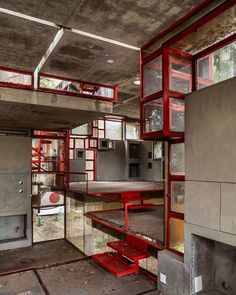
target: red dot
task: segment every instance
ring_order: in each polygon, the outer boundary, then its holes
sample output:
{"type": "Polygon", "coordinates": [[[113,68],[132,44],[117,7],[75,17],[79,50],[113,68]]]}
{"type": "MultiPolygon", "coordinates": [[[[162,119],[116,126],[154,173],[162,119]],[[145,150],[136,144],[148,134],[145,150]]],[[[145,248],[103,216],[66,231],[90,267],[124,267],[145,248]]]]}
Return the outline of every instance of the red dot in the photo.
{"type": "Polygon", "coordinates": [[[60,199],[60,197],[58,193],[55,192],[51,194],[49,198],[50,202],[53,203],[58,203],[60,199]]]}

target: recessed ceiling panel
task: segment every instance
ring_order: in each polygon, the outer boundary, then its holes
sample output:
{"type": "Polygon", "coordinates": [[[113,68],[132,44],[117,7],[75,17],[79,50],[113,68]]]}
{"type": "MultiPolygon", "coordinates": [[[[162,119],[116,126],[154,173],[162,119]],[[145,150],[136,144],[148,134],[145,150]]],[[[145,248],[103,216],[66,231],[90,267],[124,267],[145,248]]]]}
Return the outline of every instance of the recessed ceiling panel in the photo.
{"type": "Polygon", "coordinates": [[[78,0],[0,0],[0,7],[6,9],[14,11],[20,13],[28,15],[45,20],[58,24],[65,25],[74,10],[78,5],[78,0]]]}
{"type": "Polygon", "coordinates": [[[91,0],[80,0],[74,13],[67,23],[67,26],[99,35],[105,37],[114,39],[131,45],[140,47],[141,46],[152,37],[171,25],[185,15],[192,9],[203,1],[203,0],[137,0],[119,0],[115,1],[109,0],[101,0],[97,1],[91,0]]]}
{"type": "Polygon", "coordinates": [[[132,50],[109,43],[79,35],[67,30],[59,43],[44,65],[42,72],[46,73],[85,81],[114,85],[118,84],[132,76],[134,72],[139,72],[139,51],[132,50]]]}
{"type": "Polygon", "coordinates": [[[54,37],[57,32],[57,29],[23,19],[5,14],[0,12],[0,66],[21,69],[30,71],[34,71],[43,56],[48,48],[54,37]]]}

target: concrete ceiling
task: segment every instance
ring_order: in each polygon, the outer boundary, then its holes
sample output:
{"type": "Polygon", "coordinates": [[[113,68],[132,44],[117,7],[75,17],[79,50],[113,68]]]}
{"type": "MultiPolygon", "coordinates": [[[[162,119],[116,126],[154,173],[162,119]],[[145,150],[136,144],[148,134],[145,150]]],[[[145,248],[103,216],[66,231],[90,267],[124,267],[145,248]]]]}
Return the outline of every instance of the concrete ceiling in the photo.
{"type": "MultiPolygon", "coordinates": [[[[7,9],[61,25],[68,28],[42,68],[41,72],[82,80],[113,85],[119,84],[119,93],[121,105],[115,108],[115,112],[124,112],[123,115],[137,117],[139,105],[139,87],[133,85],[139,71],[139,51],[130,49],[77,34],[68,30],[72,28],[139,47],[155,35],[171,25],[187,13],[194,7],[203,2],[203,0],[125,0],[101,0],[97,1],[91,0],[16,0],[0,0],[0,8],[7,9]],[[108,58],[115,61],[111,64],[107,63],[108,58]]],[[[39,63],[53,39],[58,29],[14,16],[0,13],[0,66],[16,68],[33,71],[39,63]]]]}
{"type": "Polygon", "coordinates": [[[139,51],[133,50],[98,40],[92,39],[88,37],[79,35],[69,31],[66,31],[61,40],[48,59],[42,69],[42,72],[86,81],[90,81],[100,83],[111,85],[119,84],[130,77],[139,70],[139,51]],[[115,62],[111,64],[106,63],[110,58],[115,62]]]}
{"type": "Polygon", "coordinates": [[[38,64],[40,60],[43,56],[48,48],[54,37],[58,29],[51,27],[47,26],[37,23],[33,22],[17,17],[11,16],[0,12],[0,66],[21,69],[29,71],[34,71],[38,64]]]}
{"type": "Polygon", "coordinates": [[[61,25],[66,26],[124,42],[139,47],[146,41],[159,32],[168,27],[178,19],[179,19],[200,3],[204,1],[202,0],[136,0],[101,0],[97,1],[91,0],[29,0],[0,0],[0,7],[26,14],[43,19],[54,22],[61,25]]]}
{"type": "Polygon", "coordinates": [[[235,34],[236,30],[236,6],[234,6],[229,9],[201,27],[178,42],[174,47],[180,50],[188,52],[194,54],[219,41],[225,38],[230,35],[235,34]]]}

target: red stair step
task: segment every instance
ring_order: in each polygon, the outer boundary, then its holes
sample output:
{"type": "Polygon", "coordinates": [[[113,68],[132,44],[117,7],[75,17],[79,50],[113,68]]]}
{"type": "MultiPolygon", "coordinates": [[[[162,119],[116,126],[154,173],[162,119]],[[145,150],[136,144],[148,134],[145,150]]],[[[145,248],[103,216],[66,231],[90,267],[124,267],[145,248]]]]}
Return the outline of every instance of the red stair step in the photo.
{"type": "Polygon", "coordinates": [[[107,244],[109,247],[115,250],[121,255],[126,257],[135,262],[141,259],[144,259],[150,257],[150,255],[146,252],[142,251],[144,250],[139,249],[133,245],[126,242],[127,241],[118,240],[120,241],[108,242],[107,244]]]}
{"type": "Polygon", "coordinates": [[[135,269],[134,265],[131,265],[125,262],[118,253],[110,252],[104,252],[106,253],[97,254],[92,256],[95,261],[107,270],[112,273],[117,277],[120,277],[131,274],[136,273],[136,267],[135,269]]]}

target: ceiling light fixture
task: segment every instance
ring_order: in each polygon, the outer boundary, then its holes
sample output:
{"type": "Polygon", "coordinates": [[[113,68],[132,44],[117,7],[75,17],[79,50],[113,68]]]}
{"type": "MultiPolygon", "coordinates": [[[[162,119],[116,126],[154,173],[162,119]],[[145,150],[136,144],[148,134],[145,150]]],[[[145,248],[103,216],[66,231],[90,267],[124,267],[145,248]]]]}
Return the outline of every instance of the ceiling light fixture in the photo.
{"type": "Polygon", "coordinates": [[[114,60],[112,59],[108,59],[107,62],[109,64],[113,64],[114,62],[114,60]]]}
{"type": "Polygon", "coordinates": [[[136,85],[140,85],[140,80],[135,80],[134,83],[136,85]]]}

